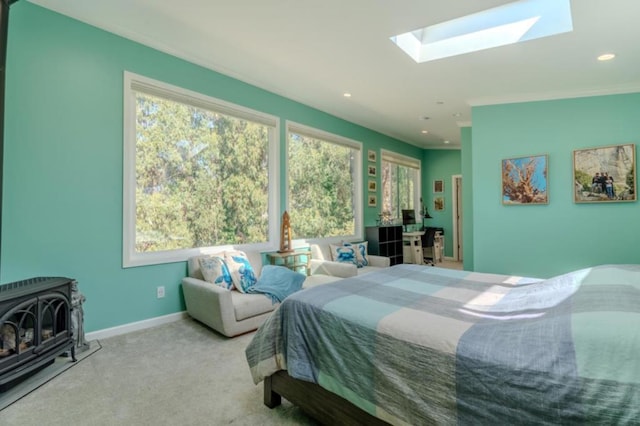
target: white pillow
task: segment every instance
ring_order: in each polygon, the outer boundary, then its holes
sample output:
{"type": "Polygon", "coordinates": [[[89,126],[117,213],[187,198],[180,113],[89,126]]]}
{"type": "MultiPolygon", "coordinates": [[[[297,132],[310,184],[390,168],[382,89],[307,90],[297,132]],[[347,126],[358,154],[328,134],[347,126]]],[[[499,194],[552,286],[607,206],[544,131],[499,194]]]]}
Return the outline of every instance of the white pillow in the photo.
{"type": "Polygon", "coordinates": [[[233,282],[228,268],[225,262],[224,253],[218,253],[220,254],[215,254],[208,257],[202,257],[198,258],[199,266],[205,281],[209,282],[216,285],[229,290],[233,288],[233,282]]]}
{"type": "Polygon", "coordinates": [[[356,254],[357,267],[360,268],[369,265],[368,252],[368,241],[352,244],[354,246],[356,254]]]}
{"type": "Polygon", "coordinates": [[[357,265],[356,252],[355,248],[349,243],[345,243],[341,245],[330,245],[332,257],[333,261],[357,265]]]}
{"type": "Polygon", "coordinates": [[[335,261],[352,264],[354,264],[359,268],[369,265],[368,254],[368,241],[357,243],[343,242],[342,245],[330,245],[332,258],[335,261]]]}
{"type": "Polygon", "coordinates": [[[257,278],[253,269],[245,253],[241,251],[225,251],[225,261],[230,273],[234,285],[237,290],[244,293],[251,287],[255,285],[257,281],[257,278]]]}

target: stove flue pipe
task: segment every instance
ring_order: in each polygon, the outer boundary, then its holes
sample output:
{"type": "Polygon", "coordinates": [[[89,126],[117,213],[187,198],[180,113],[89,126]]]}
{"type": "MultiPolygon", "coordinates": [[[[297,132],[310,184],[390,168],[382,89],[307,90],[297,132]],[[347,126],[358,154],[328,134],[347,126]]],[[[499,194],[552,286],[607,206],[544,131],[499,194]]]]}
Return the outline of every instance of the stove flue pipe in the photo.
{"type": "Polygon", "coordinates": [[[3,180],[4,146],[4,130],[5,108],[5,81],[6,67],[7,45],[8,34],[9,12],[10,6],[19,0],[0,0],[0,253],[1,255],[2,237],[2,220],[3,180]]]}

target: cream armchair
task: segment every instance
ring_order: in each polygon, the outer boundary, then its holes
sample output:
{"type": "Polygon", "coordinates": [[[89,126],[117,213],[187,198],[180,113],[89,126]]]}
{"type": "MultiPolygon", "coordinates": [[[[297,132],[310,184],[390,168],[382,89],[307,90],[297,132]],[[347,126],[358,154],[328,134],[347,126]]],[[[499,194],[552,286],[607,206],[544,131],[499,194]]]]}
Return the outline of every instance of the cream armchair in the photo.
{"type": "Polygon", "coordinates": [[[384,256],[368,255],[369,265],[358,269],[356,265],[332,261],[330,245],[322,243],[323,244],[311,244],[310,247],[312,256],[311,263],[311,271],[313,275],[318,274],[323,274],[337,277],[346,278],[358,275],[361,275],[390,266],[390,259],[384,256]]]}
{"type": "MultiPolygon", "coordinates": [[[[204,280],[198,259],[205,255],[188,258],[188,276],[182,279],[182,286],[187,312],[193,318],[205,324],[223,335],[231,337],[257,329],[270,315],[276,307],[269,298],[262,294],[244,294],[234,289],[228,290],[213,284],[204,280]]],[[[310,275],[306,278],[303,284],[303,289],[339,280],[338,276],[331,276],[327,274],[310,275]]],[[[257,277],[259,277],[262,267],[262,255],[258,252],[244,251],[257,277]]]]}

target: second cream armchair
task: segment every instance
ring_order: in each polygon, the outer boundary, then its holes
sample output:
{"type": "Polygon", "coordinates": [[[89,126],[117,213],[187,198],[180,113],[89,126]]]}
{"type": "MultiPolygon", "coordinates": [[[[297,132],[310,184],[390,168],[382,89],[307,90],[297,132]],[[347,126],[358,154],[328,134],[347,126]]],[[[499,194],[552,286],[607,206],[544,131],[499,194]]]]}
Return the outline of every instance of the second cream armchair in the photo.
{"type": "Polygon", "coordinates": [[[321,274],[344,278],[360,275],[390,266],[390,259],[386,257],[374,255],[367,255],[369,265],[359,268],[354,264],[340,262],[334,261],[332,257],[330,244],[326,243],[321,244],[311,244],[310,247],[312,258],[310,263],[312,275],[321,274]]]}

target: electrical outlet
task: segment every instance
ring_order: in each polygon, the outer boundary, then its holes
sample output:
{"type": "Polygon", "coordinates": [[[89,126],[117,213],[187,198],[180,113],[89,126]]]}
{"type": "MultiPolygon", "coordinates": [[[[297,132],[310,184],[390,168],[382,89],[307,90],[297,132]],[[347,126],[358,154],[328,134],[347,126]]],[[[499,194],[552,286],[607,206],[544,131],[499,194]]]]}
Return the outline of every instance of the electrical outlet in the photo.
{"type": "Polygon", "coordinates": [[[157,298],[164,298],[165,296],[165,287],[163,286],[158,286],[157,289],[157,298]]]}

